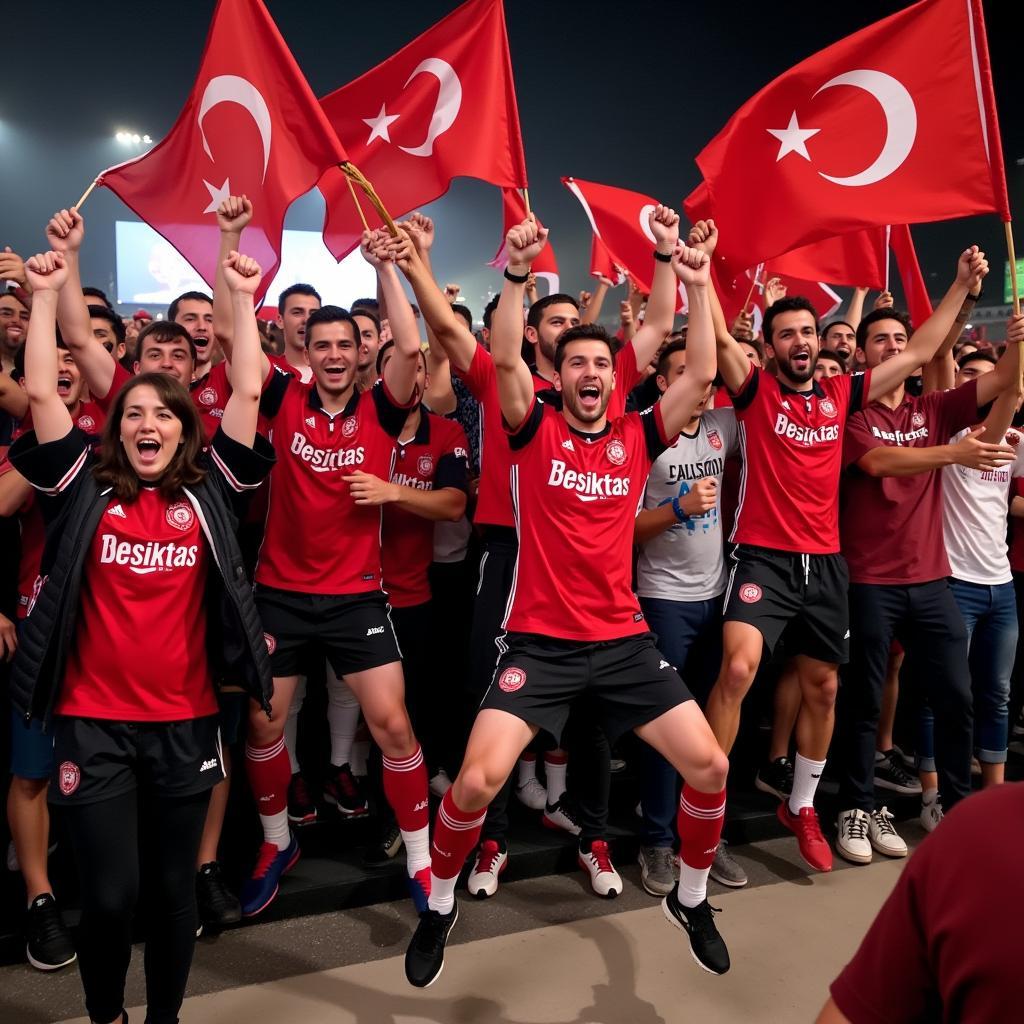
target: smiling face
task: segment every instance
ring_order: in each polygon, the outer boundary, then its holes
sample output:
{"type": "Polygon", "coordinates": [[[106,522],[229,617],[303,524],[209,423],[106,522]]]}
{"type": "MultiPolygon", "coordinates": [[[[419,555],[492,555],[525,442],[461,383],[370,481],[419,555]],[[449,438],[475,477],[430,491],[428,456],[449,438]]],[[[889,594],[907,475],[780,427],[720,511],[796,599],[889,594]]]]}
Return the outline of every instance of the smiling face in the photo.
{"type": "Polygon", "coordinates": [[[119,361],[125,355],[125,344],[119,342],[113,328],[108,320],[94,316],[90,321],[93,337],[112,355],[114,359],[119,361]]]}
{"type": "Polygon", "coordinates": [[[58,362],[57,385],[58,394],[66,407],[70,410],[75,409],[81,398],[83,387],[83,382],[80,371],[70,352],[64,349],[58,349],[58,362]]]}
{"type": "Polygon", "coordinates": [[[359,345],[351,324],[347,321],[331,321],[314,324],[307,346],[307,357],[319,390],[323,396],[339,397],[354,386],[356,377],[359,345]]]}
{"type": "Polygon", "coordinates": [[[848,364],[851,356],[856,346],[856,335],[853,329],[844,323],[836,323],[826,329],[822,340],[823,346],[830,349],[840,355],[848,364]]]}
{"type": "Polygon", "coordinates": [[[535,328],[526,326],[525,335],[529,343],[537,345],[540,353],[548,362],[553,363],[558,339],[566,329],[580,324],[580,312],[573,304],[566,302],[557,302],[544,308],[540,324],[535,328]]]}
{"type": "Polygon", "coordinates": [[[2,294],[0,298],[0,348],[7,354],[13,354],[24,341],[27,331],[29,319],[29,311],[17,298],[9,294],[2,294]]]}
{"type": "Polygon", "coordinates": [[[213,339],[213,310],[212,303],[203,300],[191,299],[183,299],[179,301],[174,321],[184,327],[192,338],[196,347],[197,362],[201,364],[209,361],[212,355],[211,346],[213,339]]]}
{"type": "Polygon", "coordinates": [[[321,302],[316,297],[299,293],[294,293],[286,298],[284,308],[279,310],[277,321],[277,326],[282,329],[286,348],[302,349],[305,343],[305,325],[311,312],[321,307],[321,302]]]}
{"type": "Polygon", "coordinates": [[[772,337],[768,346],[773,350],[769,354],[775,358],[780,375],[795,384],[804,384],[812,379],[818,352],[818,341],[817,326],[813,314],[806,310],[798,309],[777,314],[772,323],[772,337]]]}
{"type": "Polygon", "coordinates": [[[152,334],[144,339],[135,366],[136,373],[160,372],[168,374],[176,379],[187,389],[192,381],[194,366],[194,361],[189,346],[184,339],[177,338],[166,341],[160,341],[152,334]]]}
{"type": "Polygon", "coordinates": [[[154,482],[162,476],[175,456],[182,441],[183,426],[181,421],[162,401],[155,389],[146,383],[132,388],[125,394],[120,429],[120,439],[132,468],[142,481],[154,482]]]}
{"type": "Polygon", "coordinates": [[[581,338],[570,342],[566,345],[561,366],[554,376],[555,388],[561,392],[565,410],[569,413],[570,419],[582,428],[599,423],[605,415],[615,383],[614,360],[607,343],[598,339],[581,338]]]}
{"type": "Polygon", "coordinates": [[[368,374],[375,365],[380,345],[380,336],[374,321],[365,315],[354,313],[353,317],[359,328],[359,345],[357,365],[359,374],[368,374]]]}
{"type": "Polygon", "coordinates": [[[903,352],[908,342],[908,335],[905,327],[899,320],[884,318],[870,323],[859,357],[868,368],[873,368],[903,352]]]}

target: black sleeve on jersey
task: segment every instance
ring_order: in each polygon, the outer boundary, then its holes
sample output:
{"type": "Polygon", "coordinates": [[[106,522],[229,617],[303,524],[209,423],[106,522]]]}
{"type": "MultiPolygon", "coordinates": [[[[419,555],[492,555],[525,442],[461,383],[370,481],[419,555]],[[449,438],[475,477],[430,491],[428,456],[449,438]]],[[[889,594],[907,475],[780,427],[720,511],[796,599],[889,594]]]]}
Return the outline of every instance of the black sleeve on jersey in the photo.
{"type": "Polygon", "coordinates": [[[457,455],[453,452],[447,452],[439,459],[433,483],[433,489],[437,490],[447,487],[455,488],[468,493],[468,465],[466,457],[457,455]]]}
{"type": "Polygon", "coordinates": [[[734,408],[740,410],[744,410],[750,406],[757,394],[761,372],[757,367],[751,364],[751,372],[744,383],[736,394],[730,394],[734,408]]]}
{"type": "Polygon", "coordinates": [[[272,364],[271,378],[266,384],[261,394],[260,403],[260,414],[269,419],[274,418],[279,412],[291,380],[298,379],[289,374],[281,371],[272,364]]]}
{"type": "Polygon", "coordinates": [[[409,413],[414,407],[414,402],[404,406],[400,405],[388,391],[383,378],[379,378],[374,384],[370,393],[372,397],[380,425],[388,435],[395,438],[399,438],[409,413]]]}
{"type": "Polygon", "coordinates": [[[536,436],[543,418],[545,407],[544,403],[539,397],[535,395],[529,410],[522,423],[513,433],[503,416],[502,422],[507,434],[510,447],[514,451],[522,450],[536,436]]]}
{"type": "Polygon", "coordinates": [[[242,444],[225,433],[219,426],[211,442],[208,458],[212,469],[216,469],[234,491],[252,490],[258,487],[269,474],[276,460],[274,449],[263,435],[256,434],[252,447],[242,444]]]}
{"type": "Polygon", "coordinates": [[[40,444],[34,431],[29,431],[16,440],[8,452],[10,462],[40,494],[50,500],[42,503],[44,517],[49,521],[64,505],[74,491],[76,483],[93,460],[87,436],[75,425],[62,439],[40,444]]]}
{"type": "Polygon", "coordinates": [[[663,424],[661,420],[660,407],[655,405],[640,413],[640,422],[643,427],[647,452],[652,464],[669,446],[663,436],[663,424]]]}
{"type": "Polygon", "coordinates": [[[867,402],[867,397],[868,393],[865,385],[868,379],[867,375],[862,372],[852,374],[850,386],[851,390],[849,403],[847,413],[847,417],[863,409],[867,402]]]}

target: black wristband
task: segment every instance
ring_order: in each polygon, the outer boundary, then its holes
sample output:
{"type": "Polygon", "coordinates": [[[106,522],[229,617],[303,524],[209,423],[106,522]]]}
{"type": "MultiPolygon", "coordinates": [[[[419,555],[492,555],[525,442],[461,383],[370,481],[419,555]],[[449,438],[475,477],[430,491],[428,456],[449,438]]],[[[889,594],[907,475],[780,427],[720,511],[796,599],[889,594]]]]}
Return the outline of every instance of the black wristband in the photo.
{"type": "Polygon", "coordinates": [[[510,272],[507,266],[504,271],[504,277],[511,282],[519,284],[524,284],[528,281],[529,273],[522,275],[516,275],[510,272]]]}
{"type": "Polygon", "coordinates": [[[966,299],[976,303],[979,301],[983,294],[983,290],[978,290],[980,291],[976,294],[967,293],[966,299]]]}
{"type": "Polygon", "coordinates": [[[671,263],[672,259],[672,254],[665,254],[658,252],[660,251],[655,250],[653,255],[654,255],[655,260],[664,263],[671,263]]]}

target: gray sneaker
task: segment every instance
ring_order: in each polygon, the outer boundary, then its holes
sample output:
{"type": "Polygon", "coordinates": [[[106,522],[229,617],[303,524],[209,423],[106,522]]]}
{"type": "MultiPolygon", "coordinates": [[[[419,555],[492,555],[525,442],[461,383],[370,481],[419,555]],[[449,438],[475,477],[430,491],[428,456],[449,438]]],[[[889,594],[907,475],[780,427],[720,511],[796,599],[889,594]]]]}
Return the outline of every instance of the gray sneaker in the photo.
{"type": "Polygon", "coordinates": [[[671,847],[653,847],[645,846],[640,848],[638,860],[641,867],[641,882],[646,892],[653,896],[662,897],[668,894],[677,883],[674,868],[676,857],[671,847]]]}
{"type": "Polygon", "coordinates": [[[721,884],[735,888],[745,887],[748,883],[748,878],[744,870],[729,852],[727,843],[724,839],[720,841],[710,873],[711,877],[721,884]]]}

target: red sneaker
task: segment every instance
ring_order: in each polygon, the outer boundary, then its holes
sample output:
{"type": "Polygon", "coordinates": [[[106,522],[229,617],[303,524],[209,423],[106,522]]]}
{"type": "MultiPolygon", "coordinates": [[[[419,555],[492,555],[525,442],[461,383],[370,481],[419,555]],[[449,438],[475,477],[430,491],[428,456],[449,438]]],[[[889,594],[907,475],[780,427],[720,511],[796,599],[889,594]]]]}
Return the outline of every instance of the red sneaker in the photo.
{"type": "Polygon", "coordinates": [[[802,808],[797,816],[791,813],[787,801],[781,801],[777,808],[777,817],[784,826],[796,835],[800,854],[803,860],[814,870],[821,872],[828,872],[832,870],[833,864],[832,850],[822,834],[818,817],[813,807],[802,808]]]}

